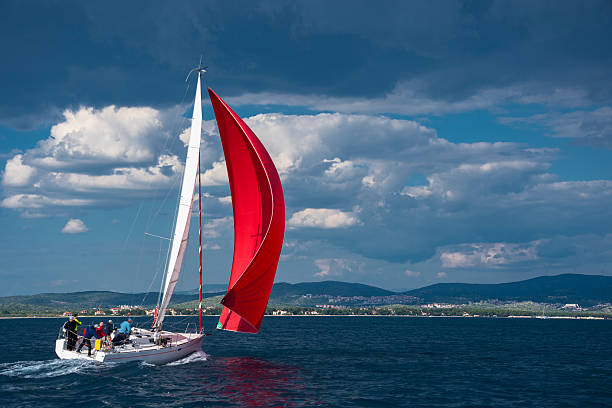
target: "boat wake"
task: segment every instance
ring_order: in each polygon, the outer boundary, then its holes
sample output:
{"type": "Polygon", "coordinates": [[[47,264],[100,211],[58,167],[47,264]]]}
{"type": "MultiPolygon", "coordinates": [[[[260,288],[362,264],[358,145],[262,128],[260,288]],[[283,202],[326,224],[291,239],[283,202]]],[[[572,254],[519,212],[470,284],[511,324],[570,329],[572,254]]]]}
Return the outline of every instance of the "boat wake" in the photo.
{"type": "Polygon", "coordinates": [[[207,361],[209,356],[203,351],[197,351],[179,360],[166,364],[168,366],[175,366],[187,364],[195,362],[198,362],[207,361]]]}
{"type": "Polygon", "coordinates": [[[54,360],[32,361],[22,361],[0,364],[0,375],[12,377],[29,378],[46,378],[57,377],[81,372],[96,363],[92,361],[80,360],[64,360],[52,359],[54,360]]]}

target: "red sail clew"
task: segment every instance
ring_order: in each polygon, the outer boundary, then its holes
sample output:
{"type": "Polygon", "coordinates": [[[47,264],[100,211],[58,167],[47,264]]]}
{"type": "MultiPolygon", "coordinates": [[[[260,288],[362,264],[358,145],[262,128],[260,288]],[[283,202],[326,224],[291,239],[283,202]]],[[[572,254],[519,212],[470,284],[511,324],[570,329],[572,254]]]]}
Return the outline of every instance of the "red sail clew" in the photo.
{"type": "Polygon", "coordinates": [[[215,114],[223,147],[231,191],[234,220],[234,252],[232,269],[228,291],[221,302],[224,306],[217,328],[234,331],[258,333],[272,288],[284,237],[285,215],[284,197],[279,175],[269,155],[254,133],[232,109],[213,91],[208,89],[215,114]]]}

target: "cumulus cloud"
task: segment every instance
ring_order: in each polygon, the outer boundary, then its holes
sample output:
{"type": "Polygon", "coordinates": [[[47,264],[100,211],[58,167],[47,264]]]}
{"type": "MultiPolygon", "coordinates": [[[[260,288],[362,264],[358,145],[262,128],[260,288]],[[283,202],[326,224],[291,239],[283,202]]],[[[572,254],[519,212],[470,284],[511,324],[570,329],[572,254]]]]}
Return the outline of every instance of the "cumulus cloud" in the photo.
{"type": "Polygon", "coordinates": [[[390,155],[399,155],[409,149],[436,141],[434,131],[413,121],[392,119],[385,117],[360,115],[330,114],[324,113],[315,115],[260,114],[247,119],[246,122],[261,139],[272,157],[281,175],[300,169],[317,166],[325,159],[329,159],[328,175],[333,176],[344,169],[356,166],[356,161],[340,163],[348,158],[378,158],[390,155]]]}
{"type": "Polygon", "coordinates": [[[0,206],[21,211],[23,217],[27,217],[26,209],[50,207],[113,206],[129,204],[138,198],[150,198],[159,196],[173,186],[183,171],[182,154],[181,149],[171,152],[175,145],[165,122],[175,115],[177,108],[161,111],[147,107],[123,107],[109,106],[101,109],[82,107],[77,110],[66,110],[61,121],[51,127],[49,137],[38,142],[36,146],[7,160],[2,177],[4,192],[0,206]]]}
{"type": "Polygon", "coordinates": [[[100,110],[83,107],[76,111],[66,110],[63,115],[65,120],[51,127],[50,137],[40,142],[37,148],[28,152],[29,162],[37,166],[55,169],[74,168],[82,166],[126,164],[149,163],[155,160],[155,144],[151,140],[159,141],[164,139],[159,111],[146,107],[116,107],[111,105],[100,110]]]}
{"type": "MultiPolygon", "coordinates": [[[[453,143],[438,136],[434,130],[415,121],[363,115],[336,114],[289,115],[270,113],[244,119],[262,140],[278,167],[283,183],[287,208],[288,237],[305,242],[316,241],[363,257],[397,263],[419,262],[436,257],[449,269],[478,265],[496,268],[525,261],[542,261],[543,257],[530,259],[531,251],[523,254],[511,243],[543,240],[562,233],[571,236],[606,233],[612,218],[612,180],[561,181],[548,170],[559,153],[555,149],[500,142],[453,143]]],[[[142,150],[150,153],[150,159],[129,150],[121,132],[114,134],[120,139],[115,160],[105,153],[97,159],[93,153],[98,146],[88,135],[82,146],[72,139],[70,128],[85,134],[92,128],[89,123],[104,119],[113,122],[102,129],[117,129],[127,111],[112,106],[112,109],[88,110],[65,118],[66,126],[56,128],[61,141],[50,138],[36,148],[11,156],[3,174],[4,194],[0,206],[33,214],[52,214],[54,208],[126,204],[136,197],[155,198],[177,183],[182,171],[183,144],[167,128],[168,112],[137,109],[134,113],[142,116],[139,127],[130,127],[127,139],[150,144],[142,150]],[[176,142],[175,149],[155,147],[168,137],[176,142]],[[59,168],[47,168],[42,162],[60,162],[59,168]],[[70,157],[81,163],[77,165],[68,164],[70,157]],[[86,124],[77,126],[81,116],[86,124]]],[[[203,182],[206,187],[207,212],[216,218],[205,227],[213,239],[231,227],[227,175],[219,143],[212,123],[206,123],[202,156],[203,182]]],[[[294,259],[300,258],[298,249],[290,252],[294,259]]]]}
{"type": "Polygon", "coordinates": [[[229,182],[226,167],[224,159],[223,161],[216,161],[212,163],[212,167],[204,171],[201,176],[203,185],[208,186],[213,186],[224,185],[229,182]]]}
{"type": "Polygon", "coordinates": [[[69,219],[68,221],[61,231],[64,234],[76,234],[83,233],[88,231],[87,227],[82,220],[78,219],[69,219]]]}
{"type": "Polygon", "coordinates": [[[18,154],[7,161],[2,179],[2,183],[4,186],[15,187],[19,187],[28,185],[34,177],[36,173],[36,169],[23,163],[23,154],[18,154]]]}
{"type": "Polygon", "coordinates": [[[476,244],[464,245],[458,250],[451,252],[442,252],[440,256],[443,267],[450,268],[468,267],[484,265],[492,266],[501,265],[506,265],[512,263],[538,260],[537,250],[538,240],[527,244],[497,243],[476,244]]]}
{"type": "MultiPolygon", "coordinates": [[[[161,111],[146,107],[132,108],[110,106],[102,109],[82,108],[76,111],[65,111],[63,120],[52,127],[51,135],[33,148],[8,160],[3,174],[4,206],[16,209],[29,197],[35,195],[41,197],[38,203],[30,203],[22,207],[53,205],[125,205],[140,197],[157,197],[175,184],[182,172],[183,147],[175,145],[178,137],[169,130],[169,122],[176,122],[176,109],[161,111]]],[[[400,155],[408,149],[425,146],[435,140],[435,132],[413,121],[355,115],[330,114],[306,115],[265,114],[247,118],[247,122],[261,138],[272,156],[285,183],[300,185],[304,195],[314,199],[307,208],[316,204],[337,205],[345,194],[364,186],[376,188],[394,180],[381,158],[400,155]]],[[[227,185],[227,174],[218,139],[213,121],[203,124],[202,185],[213,187],[227,185]]],[[[342,222],[353,222],[350,217],[342,222]]]]}
{"type": "Polygon", "coordinates": [[[334,209],[321,209],[307,208],[305,209],[294,213],[288,221],[288,225],[293,228],[302,227],[307,227],[328,229],[349,227],[359,223],[358,217],[353,213],[349,213],[334,209]]]}

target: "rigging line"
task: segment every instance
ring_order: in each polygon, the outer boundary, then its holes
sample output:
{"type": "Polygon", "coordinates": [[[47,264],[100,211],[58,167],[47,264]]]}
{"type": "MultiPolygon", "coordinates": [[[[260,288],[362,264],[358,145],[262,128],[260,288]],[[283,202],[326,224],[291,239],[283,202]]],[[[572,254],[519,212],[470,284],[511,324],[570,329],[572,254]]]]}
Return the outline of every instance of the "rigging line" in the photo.
{"type": "MultiPolygon", "coordinates": [[[[178,133],[179,126],[179,122],[182,122],[184,125],[187,121],[186,118],[181,115],[181,116],[175,118],[173,125],[171,127],[171,131],[168,133],[161,150],[164,151],[171,152],[171,148],[176,141],[174,136],[178,133]]],[[[157,216],[165,204],[170,193],[176,185],[179,178],[177,173],[173,178],[171,186],[166,191],[166,195],[153,215],[152,213],[146,223],[146,229],[148,229],[153,221],[157,216]]],[[[186,88],[183,96],[178,106],[182,106],[184,102],[188,92],[189,88],[189,83],[186,88]]]]}
{"type": "MultiPolygon", "coordinates": [[[[151,213],[146,223],[146,231],[150,228],[153,222],[159,215],[163,207],[165,206],[170,194],[178,183],[179,175],[175,174],[176,175],[172,178],[172,182],[160,204],[155,212],[151,213]]],[[[176,139],[175,135],[178,134],[179,122],[186,124],[186,119],[182,115],[175,118],[174,122],[170,128],[170,132],[168,132],[161,151],[169,150],[169,146],[175,145],[172,140],[176,139]]],[[[189,84],[187,84],[184,93],[178,106],[183,106],[184,103],[189,90],[189,84]]],[[[163,287],[164,281],[163,276],[160,282],[160,290],[158,293],[158,298],[157,303],[159,307],[161,288],[163,287]]],[[[160,242],[160,249],[158,253],[158,260],[156,265],[159,265],[159,259],[163,250],[160,242]]],[[[166,262],[164,265],[164,271],[167,264],[167,259],[169,256],[170,246],[168,246],[166,257],[166,262]]],[[[157,278],[158,272],[148,286],[151,287],[157,278]]],[[[149,188],[152,183],[152,179],[149,183],[149,188]]],[[[144,236],[142,242],[144,245],[144,236]]],[[[142,256],[142,247],[140,253],[142,256]]],[[[141,265],[139,264],[139,270],[141,265]]]]}
{"type": "MultiPolygon", "coordinates": [[[[144,205],[144,200],[139,202],[139,206],[137,212],[132,222],[128,233],[123,243],[122,252],[125,252],[127,245],[132,234],[136,223],[140,216],[144,205]]],[[[171,139],[175,139],[172,136],[177,134],[180,119],[175,118],[174,123],[170,126],[171,131],[167,133],[163,146],[162,151],[166,150],[166,149],[170,143],[171,139]]],[[[173,177],[170,190],[168,188],[166,195],[162,201],[161,205],[154,215],[149,216],[149,218],[146,223],[148,230],[153,220],[153,217],[158,215],[162,207],[166,202],[170,192],[176,183],[178,174],[173,177]]],[[[140,272],[142,265],[142,256],[144,245],[144,237],[142,238],[139,253],[137,271],[140,272]]],[[[187,86],[178,106],[182,106],[185,101],[189,88],[188,86],[187,86]]],[[[151,179],[147,184],[146,190],[150,190],[153,180],[151,179]]],[[[149,286],[149,291],[156,278],[158,273],[156,274],[149,286]]],[[[183,117],[183,123],[185,123],[185,119],[183,117]]],[[[161,254],[161,245],[160,250],[159,254],[161,254]]]]}
{"type": "MultiPolygon", "coordinates": [[[[165,272],[165,265],[162,269],[158,267],[156,274],[153,281],[151,283],[152,286],[153,282],[156,278],[160,270],[162,271],[162,276],[160,280],[160,287],[158,291],[157,301],[156,304],[156,308],[159,308],[161,300],[161,295],[164,282],[164,279],[163,272],[165,272]]],[[[160,252],[159,250],[158,256],[157,265],[159,265],[162,251],[161,252],[162,244],[161,240],[160,242],[160,252]]]]}
{"type": "MultiPolygon", "coordinates": [[[[185,118],[181,116],[175,117],[174,121],[170,127],[170,132],[167,133],[164,143],[161,149],[162,153],[166,151],[170,152],[169,145],[172,146],[174,142],[170,142],[175,139],[174,135],[178,134],[179,122],[182,118],[183,123],[185,123],[185,118]]],[[[172,191],[176,181],[178,175],[175,176],[170,187],[167,191],[166,197],[165,197],[160,206],[156,212],[150,216],[146,223],[146,229],[149,229],[150,226],[154,217],[158,215],[162,208],[170,191],[172,191]]],[[[189,88],[189,83],[178,105],[176,106],[181,106],[184,104],[189,88]]],[[[149,188],[154,180],[150,180],[147,187],[149,188]]]]}
{"type": "Polygon", "coordinates": [[[126,237],[124,241],[122,250],[125,251],[127,244],[132,233],[136,222],[139,216],[143,206],[143,202],[141,201],[138,208],[137,213],[132,222],[130,228],[126,237]]]}
{"type": "MultiPolygon", "coordinates": [[[[155,268],[156,270],[155,274],[148,287],[141,303],[141,306],[143,306],[146,299],[149,294],[152,287],[159,274],[160,269],[159,268],[155,268]]],[[[160,264],[159,263],[159,259],[161,256],[162,248],[162,241],[160,241],[160,248],[158,252],[158,258],[156,262],[156,265],[160,264]]],[[[159,291],[158,293],[158,302],[159,300],[159,291]]]]}
{"type": "Polygon", "coordinates": [[[145,232],[144,235],[148,235],[149,236],[158,238],[166,240],[171,241],[171,239],[166,237],[163,237],[158,235],[152,234],[145,232]]]}
{"type": "MultiPolygon", "coordinates": [[[[141,201],[137,212],[136,216],[132,222],[132,224],[124,242],[123,246],[123,250],[125,250],[128,241],[131,236],[133,229],[142,209],[143,201],[141,201]]],[[[178,119],[175,119],[175,121],[171,127],[171,131],[167,135],[162,150],[166,150],[167,147],[172,135],[176,134],[176,130],[178,127],[178,119]]],[[[179,106],[182,105],[185,100],[189,87],[189,83],[180,102],[179,106]]],[[[153,180],[149,180],[147,187],[147,191],[152,186],[153,180]]],[[[148,225],[151,220],[151,216],[147,223],[148,225]]]]}
{"type": "MultiPolygon", "coordinates": [[[[151,225],[153,221],[159,214],[166,203],[171,193],[178,184],[180,177],[177,173],[174,178],[172,183],[171,188],[167,189],[166,194],[157,209],[149,218],[146,224],[148,230],[151,225]]],[[[175,119],[174,125],[171,127],[173,128],[171,133],[169,133],[162,150],[170,150],[168,145],[170,140],[171,135],[176,134],[179,127],[178,122],[186,123],[187,119],[181,115],[180,117],[175,119]]],[[[189,90],[190,84],[188,83],[185,90],[184,94],[179,105],[179,106],[183,105],[186,97],[189,90]]],[[[172,226],[172,231],[174,228],[174,224],[176,221],[176,213],[175,215],[175,219],[172,226]]],[[[175,143],[175,139],[170,143],[171,147],[175,143]]],[[[180,195],[179,198],[180,201],[180,195]]]]}

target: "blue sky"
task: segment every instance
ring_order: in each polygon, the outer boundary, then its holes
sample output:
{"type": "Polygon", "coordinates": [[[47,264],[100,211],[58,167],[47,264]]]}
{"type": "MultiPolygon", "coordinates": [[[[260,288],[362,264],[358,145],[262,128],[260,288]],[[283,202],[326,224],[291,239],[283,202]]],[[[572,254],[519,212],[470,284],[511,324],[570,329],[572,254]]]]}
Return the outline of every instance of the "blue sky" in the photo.
{"type": "MultiPolygon", "coordinates": [[[[287,229],[276,281],[297,282],[331,279],[365,283],[391,289],[408,289],[438,282],[500,282],[568,272],[612,275],[612,36],[612,7],[608,1],[572,2],[326,2],[155,2],[107,3],[7,1],[0,4],[0,149],[1,295],[80,290],[139,291],[158,288],[167,242],[144,234],[170,236],[194,87],[184,77],[203,55],[209,71],[203,80],[240,113],[268,148],[282,176],[287,206],[287,229]]],[[[227,283],[231,262],[233,233],[227,176],[209,101],[204,106],[202,161],[204,186],[205,280],[212,283],[227,283]]],[[[191,240],[178,289],[197,287],[196,240],[191,240]]]]}

